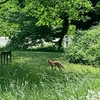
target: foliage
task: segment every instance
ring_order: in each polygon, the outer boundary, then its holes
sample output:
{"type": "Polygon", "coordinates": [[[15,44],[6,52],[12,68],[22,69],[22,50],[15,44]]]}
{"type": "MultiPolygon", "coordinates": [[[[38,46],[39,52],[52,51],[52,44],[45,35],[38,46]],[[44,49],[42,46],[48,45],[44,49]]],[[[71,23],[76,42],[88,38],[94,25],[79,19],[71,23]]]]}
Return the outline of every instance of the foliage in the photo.
{"type": "MultiPolygon", "coordinates": [[[[40,40],[39,35],[41,35],[44,40],[47,36],[46,35],[47,32],[45,32],[42,30],[41,30],[42,32],[37,32],[38,26],[36,29],[36,26],[34,24],[40,26],[42,25],[44,29],[44,26],[47,26],[47,30],[49,28],[54,30],[59,28],[60,26],[60,32],[56,32],[56,31],[52,34],[52,32],[49,33],[51,37],[48,38],[58,38],[58,36],[61,40],[60,42],[62,42],[62,41],[63,36],[66,34],[68,25],[67,24],[68,21],[64,21],[66,20],[64,19],[68,20],[68,16],[70,21],[71,19],[82,20],[80,19],[85,20],[87,19],[87,16],[84,17],[84,13],[85,13],[89,12],[92,8],[91,3],[87,0],[85,0],[83,3],[83,0],[71,0],[67,1],[65,0],[64,1],[63,3],[62,0],[57,0],[56,2],[53,0],[49,2],[46,0],[43,2],[40,0],[18,0],[14,1],[10,0],[9,1],[1,5],[0,4],[1,8],[0,10],[1,18],[0,16],[1,23],[1,27],[0,34],[3,35],[14,36],[14,39],[17,35],[19,39],[19,40],[17,40],[21,42],[19,45],[21,44],[23,45],[26,44],[23,42],[28,40],[24,38],[31,37],[33,37],[31,42],[33,43],[33,40],[37,41],[38,37],[40,40]],[[21,41],[20,39],[22,39],[19,34],[23,34],[21,36],[23,35],[23,40],[21,41]],[[35,24],[34,20],[37,19],[35,24]],[[27,17],[28,19],[26,19],[26,15],[27,17]],[[29,37],[28,37],[28,33],[29,33],[29,37]],[[32,29],[32,27],[33,27],[35,28],[32,29]],[[35,38],[34,36],[35,33],[35,38]],[[30,19],[30,21],[28,20],[30,19]],[[32,22],[30,22],[31,20],[32,22]],[[37,34],[37,38],[36,36],[37,34]],[[33,22],[33,25],[32,23],[33,22]],[[31,28],[31,31],[30,29],[31,28]],[[56,36],[55,34],[56,33],[56,36]]],[[[28,42],[27,44],[29,45],[28,42]]],[[[13,38],[12,40],[14,40],[13,38]]],[[[15,41],[14,42],[15,44],[15,41]]]]}
{"type": "Polygon", "coordinates": [[[70,62],[79,63],[87,64],[91,64],[95,66],[98,66],[99,68],[100,64],[100,40],[99,42],[100,38],[100,25],[99,25],[95,27],[94,27],[89,30],[85,31],[80,31],[82,30],[77,31],[76,35],[74,36],[73,37],[72,42],[69,46],[69,47],[66,51],[66,56],[69,60],[70,62]]]}
{"type": "Polygon", "coordinates": [[[0,67],[0,99],[9,100],[33,100],[42,100],[40,99],[49,100],[62,100],[66,99],[73,100],[88,100],[88,98],[85,98],[89,96],[88,91],[90,90],[95,91],[99,91],[100,89],[100,70],[99,68],[95,68],[91,66],[87,66],[71,64],[67,62],[68,61],[62,59],[63,57],[62,53],[46,52],[34,52],[18,51],[14,51],[13,54],[13,60],[11,64],[5,65],[0,67]],[[63,64],[64,65],[66,70],[65,71],[63,70],[62,72],[57,69],[52,71],[50,67],[51,66],[46,63],[47,58],[48,59],[60,60],[63,64]]]}
{"type": "Polygon", "coordinates": [[[55,0],[51,0],[50,2],[47,0],[46,0],[43,2],[40,0],[36,0],[32,1],[32,0],[29,1],[30,0],[26,1],[26,7],[22,10],[25,12],[27,12],[27,14],[32,15],[39,19],[40,20],[36,23],[39,25],[42,25],[40,24],[45,25],[54,26],[61,25],[62,21],[61,15],[62,16],[69,16],[70,19],[78,19],[78,20],[83,18],[84,19],[83,15],[85,12],[89,12],[92,8],[91,4],[88,0],[82,1],[84,0],[70,0],[68,1],[64,0],[62,3],[62,0],[57,0],[55,3],[55,0]]]}
{"type": "Polygon", "coordinates": [[[18,13],[18,9],[19,9],[17,5],[16,7],[17,1],[15,1],[7,0],[9,1],[1,5],[0,6],[0,36],[10,36],[16,32],[17,31],[18,31],[19,26],[17,22],[16,24],[16,17],[15,19],[11,18],[13,17],[18,13]]]}
{"type": "Polygon", "coordinates": [[[97,15],[100,15],[100,2],[98,2],[95,7],[95,11],[97,15]]]}
{"type": "MultiPolygon", "coordinates": [[[[43,2],[40,0],[33,0],[35,1],[29,0],[15,0],[17,1],[8,0],[8,1],[1,5],[0,12],[0,20],[1,26],[0,31],[0,35],[5,35],[11,37],[12,37],[11,43],[10,45],[15,48],[19,49],[27,49],[29,45],[30,46],[35,45],[37,44],[37,40],[39,40],[38,44],[39,43],[42,43],[42,40],[49,41],[51,41],[56,38],[59,38],[60,43],[58,44],[61,45],[63,37],[67,32],[68,25],[68,21],[75,20],[81,20],[85,21],[90,18],[87,18],[89,17],[84,15],[92,10],[92,5],[90,1],[86,0],[85,1],[81,0],[70,0],[68,1],[64,0],[62,3],[62,0],[57,0],[56,2],[53,0],[49,2],[46,0],[43,2]]],[[[96,11],[98,14],[99,10],[99,2],[98,5],[96,7],[96,11]]]]}
{"type": "Polygon", "coordinates": [[[50,36],[54,35],[53,32],[54,31],[50,28],[46,26],[40,26],[38,27],[34,24],[36,24],[36,19],[32,17],[28,16],[25,16],[23,17],[23,14],[21,18],[23,18],[25,19],[22,19],[20,23],[21,23],[20,28],[20,32],[18,32],[11,37],[11,40],[9,44],[7,45],[10,47],[14,49],[19,49],[23,50],[23,49],[25,50],[29,48],[27,47],[35,46],[39,44],[43,44],[43,41],[51,41],[54,37],[53,38],[50,36]]]}

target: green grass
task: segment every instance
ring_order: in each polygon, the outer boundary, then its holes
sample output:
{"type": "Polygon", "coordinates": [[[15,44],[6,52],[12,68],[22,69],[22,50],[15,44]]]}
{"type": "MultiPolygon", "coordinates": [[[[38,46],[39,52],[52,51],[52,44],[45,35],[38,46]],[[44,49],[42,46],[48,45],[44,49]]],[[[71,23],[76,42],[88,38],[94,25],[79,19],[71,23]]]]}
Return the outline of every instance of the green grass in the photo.
{"type": "MultiPolygon", "coordinates": [[[[95,95],[97,92],[99,95],[100,85],[100,70],[99,68],[95,68],[91,66],[77,65],[68,63],[68,61],[64,60],[63,56],[65,55],[62,53],[46,52],[42,52],[22,51],[14,51],[13,54],[13,60],[11,64],[0,66],[0,100],[92,100],[91,98],[93,98],[90,94],[95,95]],[[47,59],[58,60],[60,60],[65,67],[65,70],[61,71],[58,70],[60,69],[55,70],[51,70],[50,65],[46,63],[47,59]],[[87,97],[90,96],[91,96],[91,97],[87,97]]],[[[96,99],[100,97],[96,97],[95,98],[94,100],[100,100],[100,99],[96,99]]]]}

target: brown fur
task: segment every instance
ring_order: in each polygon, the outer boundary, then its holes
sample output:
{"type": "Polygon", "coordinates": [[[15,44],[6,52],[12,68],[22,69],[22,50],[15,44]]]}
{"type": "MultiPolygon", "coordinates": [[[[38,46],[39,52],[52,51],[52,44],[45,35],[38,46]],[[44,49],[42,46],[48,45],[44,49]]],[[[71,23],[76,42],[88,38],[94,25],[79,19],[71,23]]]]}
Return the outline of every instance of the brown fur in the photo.
{"type": "Polygon", "coordinates": [[[52,70],[55,66],[55,68],[58,67],[61,71],[63,67],[64,70],[64,66],[60,63],[62,62],[58,61],[47,60],[47,61],[51,66],[52,70]]]}

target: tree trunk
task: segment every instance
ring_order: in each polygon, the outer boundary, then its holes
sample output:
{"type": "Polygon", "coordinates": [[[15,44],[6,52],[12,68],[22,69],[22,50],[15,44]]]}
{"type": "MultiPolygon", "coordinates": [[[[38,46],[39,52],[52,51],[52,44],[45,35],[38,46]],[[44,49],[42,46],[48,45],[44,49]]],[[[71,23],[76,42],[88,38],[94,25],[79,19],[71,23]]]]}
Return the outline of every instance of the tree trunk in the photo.
{"type": "Polygon", "coordinates": [[[58,44],[58,49],[61,49],[62,45],[62,42],[64,37],[67,33],[69,24],[68,17],[69,16],[65,16],[61,19],[63,19],[63,25],[62,32],[60,34],[60,38],[58,44]]]}
{"type": "Polygon", "coordinates": [[[62,46],[63,37],[65,36],[61,37],[60,38],[58,44],[58,49],[60,50],[62,46]]]}

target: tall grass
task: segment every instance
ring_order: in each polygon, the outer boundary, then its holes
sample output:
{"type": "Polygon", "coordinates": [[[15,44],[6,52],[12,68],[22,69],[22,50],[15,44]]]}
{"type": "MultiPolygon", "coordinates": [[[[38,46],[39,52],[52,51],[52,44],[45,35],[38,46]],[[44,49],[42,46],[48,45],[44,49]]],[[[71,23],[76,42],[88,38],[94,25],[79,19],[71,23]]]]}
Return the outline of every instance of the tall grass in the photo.
{"type": "Polygon", "coordinates": [[[13,60],[11,64],[5,65],[1,65],[0,68],[0,100],[93,100],[90,98],[94,98],[90,95],[90,91],[94,91],[94,95],[97,93],[99,93],[100,87],[100,77],[99,72],[100,74],[100,70],[99,68],[95,68],[91,66],[77,65],[68,63],[67,61],[63,59],[63,55],[62,53],[40,52],[32,52],[18,51],[14,51],[13,54],[13,60]],[[63,64],[65,66],[65,70],[61,71],[58,70],[60,69],[55,70],[51,70],[50,65],[46,63],[47,59],[60,60],[63,64]]]}

